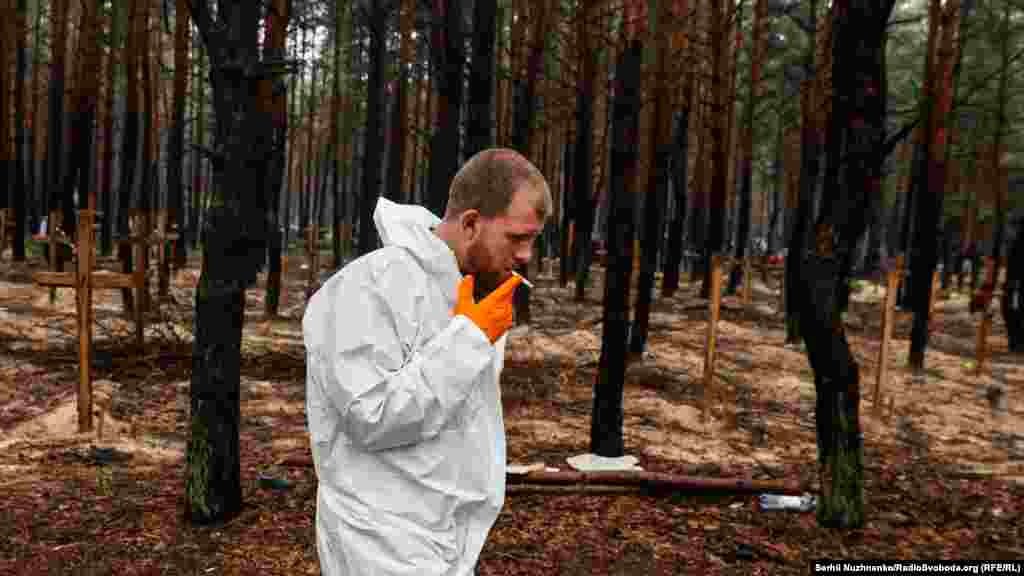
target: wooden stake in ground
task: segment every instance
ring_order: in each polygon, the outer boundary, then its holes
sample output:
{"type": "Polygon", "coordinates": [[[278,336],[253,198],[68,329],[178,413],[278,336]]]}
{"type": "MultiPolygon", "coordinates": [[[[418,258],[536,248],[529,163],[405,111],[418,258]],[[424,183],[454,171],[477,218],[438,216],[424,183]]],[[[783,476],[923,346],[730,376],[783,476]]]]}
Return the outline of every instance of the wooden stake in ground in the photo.
{"type": "Polygon", "coordinates": [[[937,299],[938,300],[940,293],[940,288],[941,284],[939,271],[935,270],[933,274],[931,290],[931,296],[929,300],[929,322],[933,321],[934,317],[934,310],[937,299]]]}
{"type": "Polygon", "coordinates": [[[319,225],[315,223],[306,227],[306,246],[307,264],[309,269],[307,283],[307,296],[316,290],[320,265],[319,260],[320,251],[319,240],[319,225]]]}
{"type": "Polygon", "coordinates": [[[751,304],[752,294],[751,279],[752,281],[751,264],[751,260],[749,255],[745,255],[743,259],[743,289],[742,298],[744,306],[748,306],[751,304]]]}
{"type": "Polygon", "coordinates": [[[881,327],[882,337],[878,363],[876,383],[873,396],[873,403],[876,410],[881,406],[881,389],[882,383],[887,381],[888,354],[893,321],[895,301],[900,280],[903,272],[904,257],[901,253],[896,259],[894,269],[890,269],[887,274],[886,296],[883,302],[881,327]]]}
{"type": "Polygon", "coordinates": [[[995,269],[993,257],[984,257],[984,273],[981,294],[971,294],[980,305],[975,312],[979,314],[976,344],[976,359],[975,374],[980,377],[983,373],[983,366],[986,360],[987,352],[987,338],[991,330],[992,316],[990,310],[990,304],[991,294],[984,294],[991,286],[994,293],[995,277],[995,269]]]}
{"type": "Polygon", "coordinates": [[[80,212],[78,232],[77,283],[76,287],[78,308],[79,358],[78,421],[80,433],[92,429],[92,385],[91,381],[92,319],[93,314],[91,297],[93,258],[95,251],[94,222],[96,210],[84,210],[80,212]]]}
{"type": "Polygon", "coordinates": [[[702,418],[706,420],[708,408],[708,395],[713,379],[716,342],[716,329],[720,311],[721,289],[721,256],[716,254],[712,256],[711,268],[709,310],[709,318],[707,330],[703,379],[702,406],[702,418]]]}

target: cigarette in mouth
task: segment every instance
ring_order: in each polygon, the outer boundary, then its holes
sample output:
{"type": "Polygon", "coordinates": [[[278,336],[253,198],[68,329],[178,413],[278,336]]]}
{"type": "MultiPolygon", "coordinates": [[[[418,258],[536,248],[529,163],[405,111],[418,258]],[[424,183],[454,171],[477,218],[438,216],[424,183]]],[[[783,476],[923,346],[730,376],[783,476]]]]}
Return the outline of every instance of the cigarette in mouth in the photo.
{"type": "Polygon", "coordinates": [[[530,281],[517,272],[513,270],[512,274],[520,278],[525,285],[532,289],[534,286],[530,281]]]}

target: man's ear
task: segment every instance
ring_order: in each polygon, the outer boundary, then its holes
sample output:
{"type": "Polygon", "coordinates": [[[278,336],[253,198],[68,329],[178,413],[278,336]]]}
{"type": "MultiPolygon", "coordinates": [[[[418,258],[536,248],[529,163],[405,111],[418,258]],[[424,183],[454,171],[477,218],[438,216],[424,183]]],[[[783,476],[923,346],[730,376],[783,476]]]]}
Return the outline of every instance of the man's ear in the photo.
{"type": "Polygon", "coordinates": [[[479,212],[474,209],[470,209],[463,212],[459,218],[459,227],[461,235],[468,241],[473,241],[481,234],[481,220],[479,212]]]}

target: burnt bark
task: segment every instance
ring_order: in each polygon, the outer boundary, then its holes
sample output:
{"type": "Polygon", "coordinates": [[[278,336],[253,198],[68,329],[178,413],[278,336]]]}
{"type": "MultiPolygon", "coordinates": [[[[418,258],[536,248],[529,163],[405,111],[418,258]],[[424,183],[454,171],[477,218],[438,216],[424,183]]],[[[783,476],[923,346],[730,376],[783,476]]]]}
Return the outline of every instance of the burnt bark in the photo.
{"type": "Polygon", "coordinates": [[[1010,248],[1002,299],[1001,306],[1002,313],[1007,329],[1009,348],[1012,352],[1024,353],[1024,215],[1017,219],[1015,227],[1015,239],[1010,248]]]}
{"type": "Polygon", "coordinates": [[[497,36],[497,0],[477,0],[474,4],[474,23],[473,50],[469,86],[469,94],[466,156],[470,156],[493,145],[492,126],[492,84],[494,76],[495,58],[495,44],[497,36]]]}
{"type": "Polygon", "coordinates": [[[834,85],[831,120],[833,137],[839,138],[841,154],[829,155],[828,161],[844,163],[836,190],[817,227],[814,248],[803,257],[801,272],[803,298],[798,303],[800,329],[815,378],[818,460],[822,495],[816,513],[821,526],[849,529],[864,525],[863,472],[863,443],[859,418],[860,387],[858,366],[845,336],[839,302],[849,269],[846,263],[864,232],[872,203],[879,200],[885,147],[886,87],[885,78],[885,27],[893,8],[893,0],[841,0],[832,6],[834,37],[832,47],[834,69],[847,72],[833,77],[834,85]]]}
{"type": "MultiPolygon", "coordinates": [[[[174,50],[175,66],[173,106],[173,118],[170,139],[170,148],[167,160],[168,164],[169,212],[173,217],[179,234],[184,233],[185,225],[183,164],[184,156],[184,138],[188,34],[190,29],[187,9],[185,5],[186,0],[177,0],[175,10],[175,39],[174,50]]],[[[175,267],[179,270],[185,267],[186,257],[185,243],[180,240],[175,244],[176,248],[174,255],[175,267]]]]}
{"type": "Polygon", "coordinates": [[[574,153],[574,199],[573,214],[575,219],[574,234],[575,257],[573,262],[576,279],[575,301],[582,302],[585,298],[585,289],[588,282],[592,255],[591,239],[594,223],[593,177],[593,116],[594,84],[596,76],[596,66],[594,55],[590,53],[591,47],[591,24],[588,20],[594,16],[588,5],[579,21],[580,67],[580,75],[577,85],[576,128],[576,139],[574,153]]]}
{"type": "MultiPolygon", "coordinates": [[[[360,223],[359,252],[364,255],[375,249],[378,241],[372,218],[372,213],[381,189],[381,159],[383,155],[381,134],[384,102],[383,96],[384,68],[386,53],[387,14],[381,0],[373,0],[369,16],[369,55],[370,71],[368,79],[367,130],[365,138],[365,154],[363,158],[363,181],[362,200],[360,206],[360,223]]],[[[453,121],[452,126],[441,129],[452,129],[454,138],[457,142],[458,122],[453,121]]],[[[457,113],[452,120],[458,118],[457,113]]]]}
{"type": "MultiPolygon", "coordinates": [[[[428,208],[437,215],[443,215],[447,202],[449,186],[457,171],[460,154],[459,120],[463,97],[463,74],[464,54],[462,20],[462,2],[453,0],[433,0],[432,48],[431,53],[433,68],[432,72],[437,88],[437,129],[432,138],[430,147],[431,153],[429,176],[428,208]]],[[[369,210],[364,207],[364,217],[369,210]]]]}
{"type": "MultiPolygon", "coordinates": [[[[26,196],[31,192],[26,188],[25,177],[26,166],[25,149],[25,111],[24,92],[26,72],[26,42],[27,0],[18,0],[16,7],[17,29],[16,48],[15,107],[14,170],[15,168],[13,203],[15,223],[15,234],[13,240],[13,261],[20,262],[25,261],[25,252],[26,196]]],[[[27,169],[32,169],[34,164],[29,163],[27,169]]]]}
{"type": "Polygon", "coordinates": [[[640,98],[639,92],[642,51],[639,41],[634,39],[618,59],[614,84],[614,105],[611,175],[609,183],[611,192],[608,237],[608,264],[606,272],[603,317],[602,346],[598,376],[595,382],[591,427],[591,453],[607,457],[620,457],[623,453],[623,386],[627,357],[627,302],[633,255],[634,219],[633,185],[637,168],[636,150],[638,141],[640,98]]]}
{"type": "MultiPolygon", "coordinates": [[[[686,220],[687,178],[688,166],[688,140],[689,106],[685,105],[680,112],[677,122],[675,133],[675,145],[673,149],[672,180],[674,199],[674,212],[672,220],[669,225],[669,233],[666,262],[662,288],[663,296],[668,297],[672,296],[678,288],[683,247],[684,228],[686,220]]],[[[683,99],[688,103],[690,99],[683,99]]]]}
{"type": "Polygon", "coordinates": [[[280,68],[263,60],[257,43],[261,13],[260,4],[241,0],[220,2],[215,16],[206,0],[190,2],[190,11],[209,54],[216,124],[213,155],[213,198],[203,232],[205,246],[195,304],[195,334],[190,395],[190,435],[186,451],[185,484],[186,516],[195,524],[221,523],[237,516],[242,504],[240,461],[240,358],[246,288],[252,284],[265,259],[268,234],[265,183],[275,155],[284,152],[272,145],[273,117],[266,109],[262,96],[280,68]]]}
{"type": "Polygon", "coordinates": [[[800,270],[808,234],[808,224],[813,216],[813,205],[819,170],[819,141],[813,121],[814,112],[812,104],[813,76],[816,41],[816,28],[818,0],[810,0],[809,15],[811,30],[808,36],[808,45],[804,57],[804,64],[805,83],[802,95],[802,108],[803,118],[800,135],[800,167],[798,200],[790,232],[785,268],[784,294],[786,317],[786,343],[797,343],[801,338],[799,306],[803,299],[800,270]]]}

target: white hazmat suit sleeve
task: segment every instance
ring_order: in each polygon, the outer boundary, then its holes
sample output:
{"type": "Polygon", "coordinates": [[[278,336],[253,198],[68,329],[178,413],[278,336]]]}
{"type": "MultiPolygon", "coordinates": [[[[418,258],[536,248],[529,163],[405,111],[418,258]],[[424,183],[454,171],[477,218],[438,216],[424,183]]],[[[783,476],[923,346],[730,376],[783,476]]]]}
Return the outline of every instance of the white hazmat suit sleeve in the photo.
{"type": "Polygon", "coordinates": [[[464,316],[457,316],[426,342],[420,342],[421,323],[430,311],[422,310],[428,300],[424,297],[425,283],[416,281],[423,273],[406,253],[403,257],[389,258],[374,270],[346,279],[329,298],[327,313],[309,320],[313,339],[324,338],[313,352],[318,356],[315,366],[322,391],[339,414],[341,431],[351,443],[367,451],[385,450],[424,441],[436,436],[463,408],[480,373],[493,362],[494,348],[483,332],[464,316]]]}

